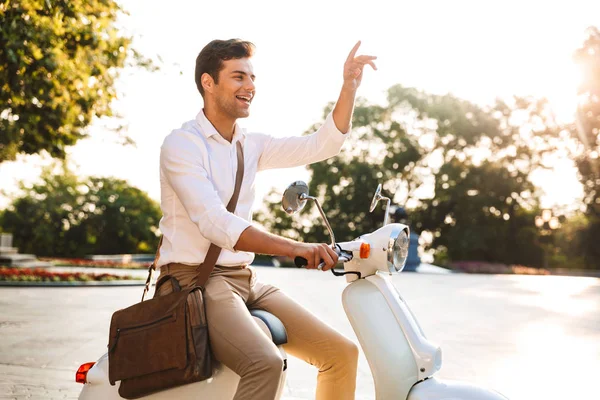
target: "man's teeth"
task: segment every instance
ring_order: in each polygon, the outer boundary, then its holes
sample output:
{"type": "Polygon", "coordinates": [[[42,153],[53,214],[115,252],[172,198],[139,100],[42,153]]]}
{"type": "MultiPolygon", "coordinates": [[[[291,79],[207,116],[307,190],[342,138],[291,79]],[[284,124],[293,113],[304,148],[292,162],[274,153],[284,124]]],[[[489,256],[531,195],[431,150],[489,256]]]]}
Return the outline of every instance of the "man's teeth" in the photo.
{"type": "Polygon", "coordinates": [[[250,99],[249,97],[237,96],[235,96],[239,99],[247,102],[250,103],[250,99]]]}

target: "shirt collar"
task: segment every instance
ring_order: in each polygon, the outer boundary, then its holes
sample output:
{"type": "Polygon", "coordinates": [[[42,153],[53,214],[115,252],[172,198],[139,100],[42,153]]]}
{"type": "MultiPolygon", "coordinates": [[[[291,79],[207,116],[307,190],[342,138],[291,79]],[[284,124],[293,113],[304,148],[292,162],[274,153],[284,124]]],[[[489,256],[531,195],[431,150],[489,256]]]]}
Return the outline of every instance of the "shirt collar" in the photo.
{"type": "MultiPolygon", "coordinates": [[[[206,117],[202,108],[197,115],[196,120],[200,127],[201,132],[207,139],[215,135],[219,137],[224,140],[216,129],[210,121],[206,117]]],[[[232,144],[239,140],[243,140],[246,134],[245,129],[241,128],[237,122],[234,127],[234,133],[232,141],[232,144]]]]}

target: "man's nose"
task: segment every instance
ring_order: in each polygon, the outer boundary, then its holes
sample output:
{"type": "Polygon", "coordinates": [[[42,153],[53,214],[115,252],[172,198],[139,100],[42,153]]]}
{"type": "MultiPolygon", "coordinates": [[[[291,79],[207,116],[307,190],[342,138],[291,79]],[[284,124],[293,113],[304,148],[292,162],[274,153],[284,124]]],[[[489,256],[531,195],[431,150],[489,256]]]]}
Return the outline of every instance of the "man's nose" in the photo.
{"type": "Polygon", "coordinates": [[[255,91],[255,85],[253,80],[252,79],[248,79],[246,84],[245,87],[246,90],[253,92],[255,91]]]}

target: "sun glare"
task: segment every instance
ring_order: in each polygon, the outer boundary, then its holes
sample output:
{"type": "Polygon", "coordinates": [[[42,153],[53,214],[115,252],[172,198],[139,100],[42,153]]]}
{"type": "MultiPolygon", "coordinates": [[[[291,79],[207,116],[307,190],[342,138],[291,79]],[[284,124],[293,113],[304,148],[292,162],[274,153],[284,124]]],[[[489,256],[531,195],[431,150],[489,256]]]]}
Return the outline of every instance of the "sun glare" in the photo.
{"type": "Polygon", "coordinates": [[[516,354],[503,360],[497,364],[495,378],[503,383],[504,393],[512,399],[511,392],[518,393],[522,396],[517,400],[532,399],[594,399],[592,393],[597,390],[594,377],[600,367],[599,362],[596,356],[600,350],[600,346],[597,340],[570,332],[562,325],[548,321],[537,321],[530,324],[520,331],[515,332],[515,338],[517,349],[516,354]],[[567,381],[576,382],[576,384],[568,385],[552,384],[567,381]]]}
{"type": "Polygon", "coordinates": [[[530,305],[540,307],[553,312],[557,312],[565,314],[581,316],[586,314],[597,315],[600,310],[600,305],[590,300],[585,300],[579,297],[583,292],[600,285],[600,281],[594,278],[551,276],[541,279],[533,277],[521,276],[514,276],[510,278],[521,288],[530,291],[530,294],[519,297],[518,301],[525,305],[530,305]]]}

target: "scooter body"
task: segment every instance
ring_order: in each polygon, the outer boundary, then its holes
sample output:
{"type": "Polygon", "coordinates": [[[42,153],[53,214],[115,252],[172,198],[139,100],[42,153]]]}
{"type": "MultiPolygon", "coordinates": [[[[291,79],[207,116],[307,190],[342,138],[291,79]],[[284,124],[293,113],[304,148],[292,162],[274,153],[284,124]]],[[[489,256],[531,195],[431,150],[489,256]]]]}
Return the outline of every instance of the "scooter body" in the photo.
{"type": "MultiPolygon", "coordinates": [[[[377,399],[406,399],[413,385],[419,381],[420,368],[427,363],[419,363],[403,328],[410,315],[406,313],[405,304],[401,301],[396,301],[392,292],[387,286],[391,284],[388,279],[377,274],[354,282],[347,286],[343,293],[342,298],[344,309],[367,359],[373,376],[377,399]],[[397,319],[406,319],[401,322],[397,319]]],[[[432,365],[428,365],[435,371],[441,367],[441,353],[439,349],[432,352],[440,354],[432,365]]]]}
{"type": "Polygon", "coordinates": [[[407,304],[393,285],[389,277],[380,272],[349,284],[344,291],[342,297],[344,309],[369,364],[373,377],[377,400],[395,400],[399,399],[418,400],[500,400],[507,399],[498,393],[466,383],[453,381],[445,381],[437,379],[434,374],[441,369],[442,360],[441,349],[426,338],[407,304]]]}
{"type": "Polygon", "coordinates": [[[399,399],[418,400],[501,400],[506,398],[498,393],[466,383],[451,381],[441,381],[434,377],[435,373],[441,369],[442,361],[441,348],[427,339],[410,308],[390,279],[392,272],[401,271],[407,258],[409,228],[402,224],[387,224],[373,233],[362,236],[353,241],[337,244],[343,253],[353,253],[345,256],[349,259],[344,265],[348,284],[342,295],[344,309],[362,348],[371,370],[374,381],[377,400],[395,400],[399,399]],[[360,251],[366,247],[369,251],[360,251]]]}

